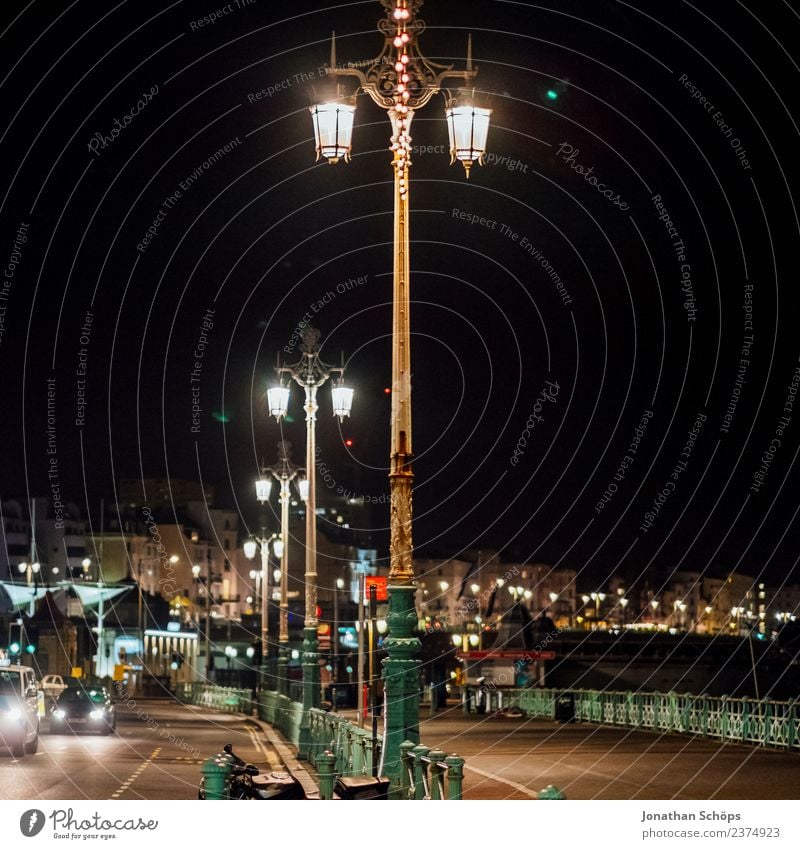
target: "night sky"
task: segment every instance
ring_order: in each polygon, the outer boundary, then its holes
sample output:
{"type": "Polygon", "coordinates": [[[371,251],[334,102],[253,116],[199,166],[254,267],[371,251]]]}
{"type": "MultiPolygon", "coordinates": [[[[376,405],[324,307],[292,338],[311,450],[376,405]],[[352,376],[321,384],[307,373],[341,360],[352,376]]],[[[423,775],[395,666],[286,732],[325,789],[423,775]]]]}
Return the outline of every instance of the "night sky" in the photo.
{"type": "MultiPolygon", "coordinates": [[[[686,568],[797,580],[800,339],[798,332],[798,116],[800,15],[789,3],[426,2],[421,49],[430,60],[463,67],[469,32],[479,73],[476,88],[493,109],[486,162],[466,180],[460,164],[450,166],[441,96],[413,118],[412,295],[416,545],[419,555],[455,554],[469,547],[498,547],[505,558],[568,565],[598,583],[615,571],[634,579],[686,568]]],[[[392,197],[388,118],[365,96],[360,97],[350,164],[315,163],[309,104],[327,86],[322,71],[335,29],[338,62],[362,62],[381,52],[380,4],[145,2],[47,4],[3,2],[0,233],[4,274],[0,296],[3,497],[50,494],[54,479],[64,500],[94,506],[124,478],[173,476],[215,484],[218,503],[236,507],[250,526],[258,515],[251,488],[261,458],[273,463],[281,430],[264,408],[276,355],[298,360],[292,332],[308,312],[323,335],[323,358],[338,366],[343,352],[355,396],[353,417],[340,428],[322,389],[318,434],[321,456],[337,487],[355,497],[386,500],[389,445],[392,197]],[[204,346],[197,380],[191,381],[198,343],[204,346]],[[193,427],[192,402],[203,408],[193,427]]],[[[298,390],[284,432],[302,461],[304,426],[298,390]]],[[[388,505],[371,508],[375,540],[384,546],[388,505]]]]}

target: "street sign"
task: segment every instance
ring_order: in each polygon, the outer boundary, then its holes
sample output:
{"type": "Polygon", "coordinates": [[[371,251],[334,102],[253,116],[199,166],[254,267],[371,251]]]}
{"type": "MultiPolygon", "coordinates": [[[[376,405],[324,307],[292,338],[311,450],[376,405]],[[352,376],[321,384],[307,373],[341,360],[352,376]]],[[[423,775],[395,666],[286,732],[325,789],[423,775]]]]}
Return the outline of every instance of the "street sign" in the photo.
{"type": "Polygon", "coordinates": [[[365,576],[364,583],[365,603],[369,603],[370,587],[374,586],[376,589],[376,602],[384,602],[388,601],[388,592],[387,588],[388,582],[388,578],[379,576],[365,576]]]}

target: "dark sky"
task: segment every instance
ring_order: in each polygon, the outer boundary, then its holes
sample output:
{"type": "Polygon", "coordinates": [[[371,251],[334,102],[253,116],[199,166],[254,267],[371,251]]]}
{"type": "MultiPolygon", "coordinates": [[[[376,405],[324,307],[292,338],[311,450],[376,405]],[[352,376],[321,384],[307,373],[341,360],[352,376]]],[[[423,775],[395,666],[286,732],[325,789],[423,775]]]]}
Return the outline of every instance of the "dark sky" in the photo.
{"type": "MultiPolygon", "coordinates": [[[[413,119],[412,262],[416,546],[421,555],[494,545],[506,556],[569,565],[599,579],[618,569],[631,578],[677,568],[736,570],[782,582],[797,559],[797,455],[800,439],[798,300],[798,115],[800,15],[789,3],[429,2],[421,48],[431,60],[461,65],[472,32],[480,93],[492,99],[488,162],[466,181],[460,166],[449,166],[441,96],[413,119]]],[[[380,52],[380,3],[231,3],[214,23],[196,24],[221,6],[204,2],[34,3],[4,2],[1,237],[5,273],[0,348],[2,391],[2,495],[46,494],[55,480],[64,499],[94,505],[123,477],[197,477],[216,485],[220,500],[255,521],[251,483],[261,457],[272,463],[280,428],[265,414],[264,392],[278,353],[314,303],[327,361],[337,364],[343,351],[356,397],[352,419],[339,430],[324,389],[318,431],[322,459],[339,487],[378,501],[386,491],[390,368],[392,191],[387,118],[361,96],[350,164],[315,164],[309,104],[335,28],[339,62],[360,62],[380,52]],[[214,310],[197,383],[190,378],[207,310],[214,310]],[[192,386],[201,402],[200,433],[192,433],[192,386]],[[228,143],[229,149],[205,170],[200,166],[228,143]]],[[[296,392],[293,421],[284,427],[301,458],[304,426],[296,392]]],[[[385,503],[372,512],[378,540],[389,513],[385,503]]]]}

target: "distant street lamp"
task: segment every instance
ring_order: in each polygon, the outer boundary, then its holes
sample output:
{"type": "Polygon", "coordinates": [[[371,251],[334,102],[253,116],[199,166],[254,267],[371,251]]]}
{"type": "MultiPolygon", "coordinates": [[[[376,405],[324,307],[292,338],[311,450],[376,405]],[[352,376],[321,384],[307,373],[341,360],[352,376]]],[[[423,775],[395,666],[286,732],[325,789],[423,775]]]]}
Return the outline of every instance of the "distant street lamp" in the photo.
{"type": "MultiPolygon", "coordinates": [[[[450,139],[451,162],[461,161],[468,177],[473,162],[481,163],[486,147],[490,110],[478,105],[469,87],[476,77],[469,43],[464,71],[429,62],[420,51],[417,42],[424,25],[416,16],[421,0],[381,0],[387,15],[377,26],[385,39],[383,49],[366,70],[336,66],[335,41],[331,46],[330,76],[355,78],[358,88],[389,114],[392,131],[390,142],[394,180],[394,227],[391,444],[390,453],[390,565],[388,590],[391,630],[384,644],[388,657],[383,661],[385,688],[385,732],[382,756],[387,774],[395,784],[400,776],[400,744],[407,739],[419,743],[419,707],[416,657],[421,645],[415,633],[415,588],[412,555],[412,449],[410,311],[410,186],[411,146],[410,125],[414,116],[450,80],[458,79],[466,87],[446,97],[445,115],[450,139]]],[[[343,95],[337,87],[331,96],[311,107],[317,155],[331,163],[350,159],[356,95],[343,95]]]]}
{"type": "Polygon", "coordinates": [[[623,596],[619,598],[619,603],[622,608],[623,616],[623,627],[627,626],[627,607],[629,603],[629,599],[623,596]]]}
{"type": "Polygon", "coordinates": [[[283,382],[284,377],[292,379],[303,388],[305,396],[306,428],[306,471],[307,491],[301,494],[306,501],[305,607],[303,651],[303,714],[298,747],[300,758],[309,758],[311,743],[309,709],[320,707],[320,675],[318,650],[316,508],[316,436],[317,390],[336,374],[337,378],[331,389],[333,413],[341,421],[350,415],[354,391],[343,383],[344,366],[338,367],[329,366],[320,359],[320,331],[307,325],[302,334],[301,359],[293,365],[276,367],[280,385],[268,389],[268,401],[271,414],[278,420],[287,414],[289,399],[289,385],[283,382]]]}
{"type": "MultiPolygon", "coordinates": [[[[269,501],[273,478],[280,482],[281,526],[281,536],[279,540],[273,540],[273,551],[280,560],[279,644],[278,659],[278,691],[285,696],[288,692],[289,635],[288,630],[288,560],[289,518],[290,482],[297,479],[299,495],[305,499],[307,492],[304,479],[305,472],[290,461],[291,443],[282,439],[278,444],[279,459],[275,466],[264,467],[255,485],[257,500],[263,504],[269,501]]],[[[268,599],[262,599],[262,626],[261,631],[262,665],[269,669],[268,662],[269,645],[268,638],[268,599]]],[[[262,531],[261,545],[262,563],[262,570],[269,567],[265,564],[266,548],[263,528],[262,531]]],[[[255,557],[255,549],[251,552],[255,557]]]]}
{"type": "Polygon", "coordinates": [[[268,640],[269,626],[269,549],[270,539],[266,534],[266,529],[262,527],[260,537],[251,536],[243,545],[243,550],[246,558],[252,560],[260,548],[261,558],[261,570],[250,570],[249,575],[254,582],[254,596],[257,608],[261,617],[260,645],[261,649],[261,663],[266,666],[268,662],[269,644],[268,640]]]}

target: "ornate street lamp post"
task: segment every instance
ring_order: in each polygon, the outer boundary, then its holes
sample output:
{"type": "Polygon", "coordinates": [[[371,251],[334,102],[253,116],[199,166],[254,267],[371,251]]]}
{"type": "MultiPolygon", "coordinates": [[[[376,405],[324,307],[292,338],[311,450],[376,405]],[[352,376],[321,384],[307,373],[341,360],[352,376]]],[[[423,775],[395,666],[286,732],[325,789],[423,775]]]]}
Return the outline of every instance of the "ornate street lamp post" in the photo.
{"type": "MultiPolygon", "coordinates": [[[[394,182],[393,331],[391,440],[390,457],[390,514],[389,635],[383,643],[388,655],[384,662],[385,707],[384,772],[396,783],[400,774],[400,744],[406,739],[419,742],[419,691],[417,622],[412,554],[412,431],[411,424],[409,199],[411,155],[410,125],[416,111],[426,105],[447,80],[459,80],[466,86],[475,80],[469,44],[465,70],[457,70],[430,62],[421,53],[416,42],[425,25],[417,16],[423,0],[380,0],[386,13],[377,28],[385,38],[384,48],[367,70],[336,67],[335,42],[331,49],[330,77],[354,77],[358,84],[355,95],[343,97],[337,88],[335,97],[311,107],[318,158],[324,158],[333,164],[350,156],[356,94],[363,92],[388,113],[392,129],[390,144],[394,182]]],[[[461,161],[467,174],[474,161],[481,163],[485,149],[491,110],[476,106],[472,92],[464,88],[455,95],[447,94],[446,115],[450,140],[451,162],[461,161]]]]}
{"type": "Polygon", "coordinates": [[[309,709],[320,707],[320,678],[318,649],[316,511],[316,436],[317,390],[334,375],[339,375],[331,391],[334,415],[341,420],[350,415],[353,395],[353,390],[342,385],[344,367],[333,367],[324,363],[319,356],[320,330],[306,326],[300,347],[303,357],[292,366],[278,366],[276,370],[280,383],[268,390],[268,401],[271,414],[279,421],[288,411],[289,386],[283,382],[284,377],[292,379],[302,387],[305,393],[306,431],[306,480],[307,490],[303,496],[306,502],[305,608],[303,650],[303,715],[297,752],[301,758],[309,758],[311,745],[309,709]]]}
{"type": "MultiPolygon", "coordinates": [[[[276,466],[264,467],[255,485],[257,500],[263,504],[269,500],[273,478],[280,483],[281,525],[280,547],[274,540],[273,551],[280,560],[279,643],[278,658],[278,692],[284,695],[288,694],[288,661],[289,657],[288,608],[288,558],[290,482],[296,478],[300,497],[305,500],[307,496],[307,482],[304,477],[305,471],[290,462],[291,444],[283,440],[277,444],[279,456],[276,466]]],[[[262,668],[269,670],[268,613],[269,598],[262,594],[262,623],[261,628],[262,668]]],[[[269,584],[265,574],[268,567],[267,541],[262,530],[261,548],[262,560],[262,588],[269,584]]],[[[275,397],[269,397],[270,410],[274,414],[272,403],[275,397]]]]}

